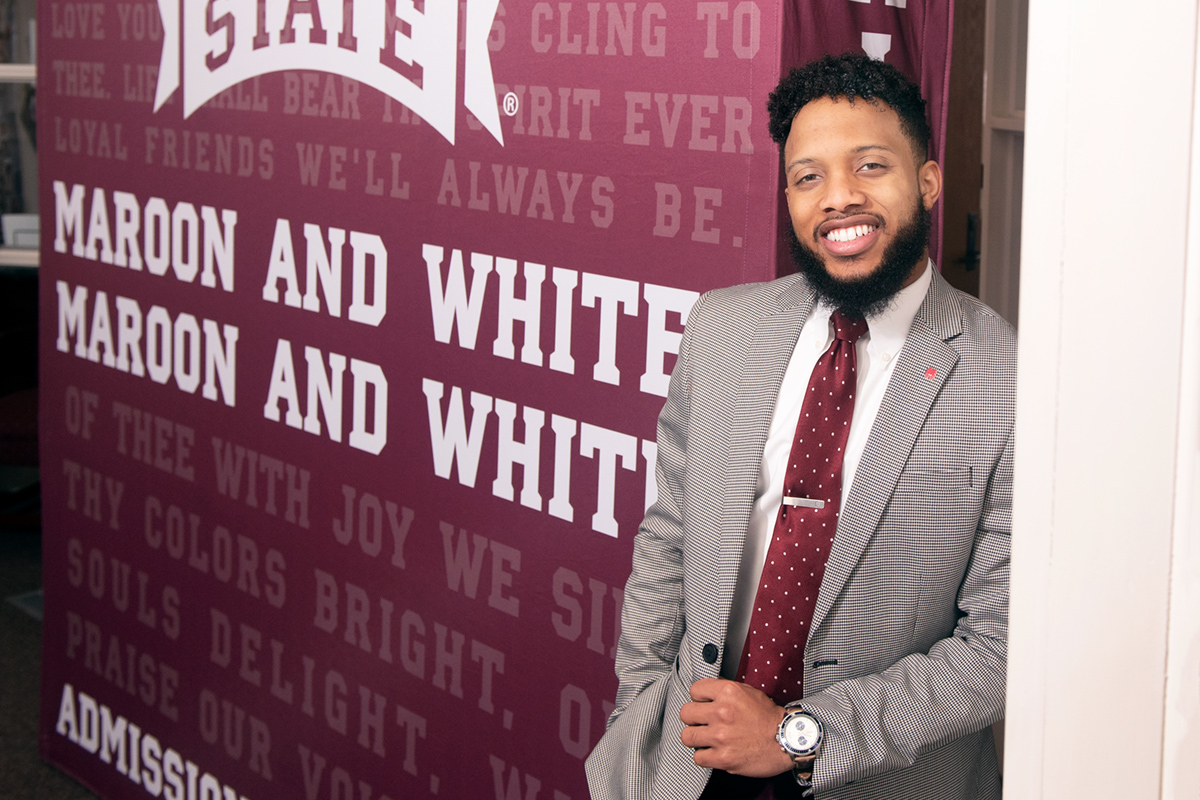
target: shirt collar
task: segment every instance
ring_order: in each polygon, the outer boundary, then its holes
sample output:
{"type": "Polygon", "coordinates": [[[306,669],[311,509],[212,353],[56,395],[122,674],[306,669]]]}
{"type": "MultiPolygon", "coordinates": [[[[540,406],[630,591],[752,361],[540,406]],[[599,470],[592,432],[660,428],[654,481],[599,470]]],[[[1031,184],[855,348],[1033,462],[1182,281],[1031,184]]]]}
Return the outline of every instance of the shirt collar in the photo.
{"type": "MultiPolygon", "coordinates": [[[[912,323],[927,293],[932,280],[934,266],[932,260],[927,259],[925,268],[915,281],[895,294],[885,308],[878,312],[866,316],[869,334],[866,342],[869,355],[876,358],[885,354],[894,355],[903,346],[912,323]]],[[[828,319],[834,309],[822,300],[814,311],[816,319],[828,319]]]]}

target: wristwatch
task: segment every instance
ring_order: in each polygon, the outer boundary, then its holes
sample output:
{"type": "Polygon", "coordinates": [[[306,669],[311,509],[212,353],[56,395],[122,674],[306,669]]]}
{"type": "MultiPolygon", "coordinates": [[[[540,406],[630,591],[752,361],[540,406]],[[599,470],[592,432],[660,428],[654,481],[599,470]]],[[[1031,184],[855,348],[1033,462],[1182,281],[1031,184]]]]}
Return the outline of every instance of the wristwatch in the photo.
{"type": "Polygon", "coordinates": [[[823,740],[823,728],[819,720],[799,707],[790,707],[785,715],[778,728],[776,739],[783,751],[793,759],[793,775],[798,785],[804,790],[803,795],[807,797],[812,796],[813,786],[812,777],[816,758],[823,740]]]}

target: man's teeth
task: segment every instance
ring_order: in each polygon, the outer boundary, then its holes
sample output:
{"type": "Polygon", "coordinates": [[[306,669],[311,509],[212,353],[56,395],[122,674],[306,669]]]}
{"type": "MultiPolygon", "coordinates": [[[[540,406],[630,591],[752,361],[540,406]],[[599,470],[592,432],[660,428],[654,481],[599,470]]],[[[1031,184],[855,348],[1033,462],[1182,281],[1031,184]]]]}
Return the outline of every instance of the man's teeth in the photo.
{"type": "Polygon", "coordinates": [[[846,242],[851,241],[868,234],[876,230],[876,226],[866,225],[858,225],[849,227],[835,229],[826,234],[826,238],[838,242],[846,242]]]}

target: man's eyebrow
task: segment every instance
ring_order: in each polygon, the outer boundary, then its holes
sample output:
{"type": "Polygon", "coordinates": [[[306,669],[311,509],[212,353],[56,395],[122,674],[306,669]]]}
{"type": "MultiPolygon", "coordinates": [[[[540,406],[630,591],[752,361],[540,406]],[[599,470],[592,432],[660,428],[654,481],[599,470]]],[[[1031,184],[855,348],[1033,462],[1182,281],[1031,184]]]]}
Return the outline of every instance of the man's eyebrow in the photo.
{"type": "Polygon", "coordinates": [[[893,148],[889,146],[881,144],[866,144],[855,148],[854,153],[859,154],[867,151],[878,150],[885,151],[891,153],[896,152],[893,148]]]}

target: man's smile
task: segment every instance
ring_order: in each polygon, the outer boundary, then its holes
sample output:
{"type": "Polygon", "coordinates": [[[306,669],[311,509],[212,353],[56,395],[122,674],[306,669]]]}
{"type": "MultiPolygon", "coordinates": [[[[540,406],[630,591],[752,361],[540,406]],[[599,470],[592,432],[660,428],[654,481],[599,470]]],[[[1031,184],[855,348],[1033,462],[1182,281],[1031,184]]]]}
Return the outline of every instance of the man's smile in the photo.
{"type": "Polygon", "coordinates": [[[873,215],[859,214],[825,222],[818,227],[818,237],[825,249],[830,255],[843,257],[856,256],[871,248],[879,236],[883,226],[882,221],[873,215]]]}
{"type": "Polygon", "coordinates": [[[846,228],[837,228],[829,232],[826,236],[829,240],[840,242],[846,242],[851,241],[874,231],[876,227],[872,225],[858,225],[846,228]]]}

